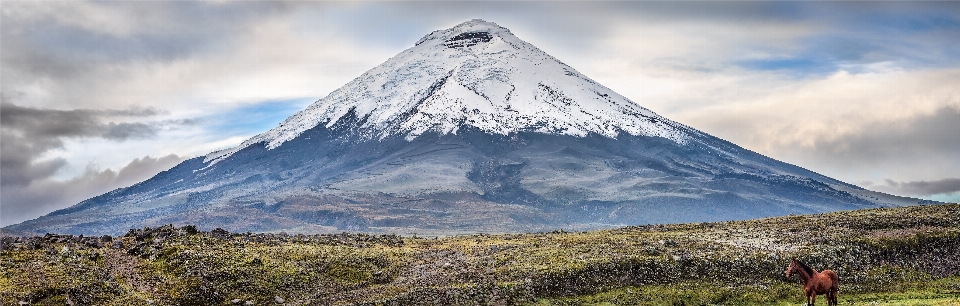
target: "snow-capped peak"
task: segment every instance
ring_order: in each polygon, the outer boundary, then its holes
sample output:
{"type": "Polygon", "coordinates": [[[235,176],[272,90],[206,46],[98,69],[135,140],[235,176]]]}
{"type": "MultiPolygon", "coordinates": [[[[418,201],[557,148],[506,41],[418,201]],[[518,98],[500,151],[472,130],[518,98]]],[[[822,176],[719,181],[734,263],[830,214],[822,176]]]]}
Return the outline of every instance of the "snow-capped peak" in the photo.
{"type": "Polygon", "coordinates": [[[362,127],[366,137],[373,138],[402,135],[411,140],[426,132],[456,133],[460,126],[469,125],[490,133],[501,134],[523,131],[581,136],[594,133],[614,138],[622,131],[634,135],[659,136],[684,144],[690,129],[660,116],[599,84],[530,44],[519,39],[508,30],[494,23],[475,19],[445,30],[434,31],[421,39],[413,46],[372,69],[287,119],[275,128],[251,138],[235,148],[208,154],[206,161],[218,161],[243,148],[261,142],[271,149],[295,138],[305,131],[324,123],[329,127],[351,111],[365,120],[362,127]]]}

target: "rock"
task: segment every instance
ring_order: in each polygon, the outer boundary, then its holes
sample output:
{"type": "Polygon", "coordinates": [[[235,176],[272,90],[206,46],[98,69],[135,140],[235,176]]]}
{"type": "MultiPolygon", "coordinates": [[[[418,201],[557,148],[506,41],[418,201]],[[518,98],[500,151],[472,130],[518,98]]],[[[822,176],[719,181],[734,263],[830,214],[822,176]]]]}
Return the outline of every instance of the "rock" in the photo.
{"type": "Polygon", "coordinates": [[[42,238],[38,237],[34,237],[27,241],[27,249],[30,250],[37,250],[43,247],[43,242],[42,238]]]}
{"type": "Polygon", "coordinates": [[[246,301],[245,301],[244,305],[254,305],[254,302],[248,300],[246,301]]]}
{"type": "Polygon", "coordinates": [[[243,300],[239,299],[232,299],[231,302],[233,304],[237,304],[241,302],[243,300]]]}
{"type": "Polygon", "coordinates": [[[0,238],[0,250],[6,250],[12,248],[15,243],[20,239],[8,236],[3,236],[5,237],[0,238]]]}
{"type": "Polygon", "coordinates": [[[228,231],[218,227],[210,232],[210,233],[213,237],[218,238],[225,239],[230,238],[230,234],[228,231]]]}
{"type": "Polygon", "coordinates": [[[276,302],[282,304],[284,301],[284,299],[278,296],[275,296],[274,299],[276,302]]]}
{"type": "Polygon", "coordinates": [[[197,228],[193,225],[187,225],[183,227],[180,229],[187,234],[190,235],[192,235],[198,233],[198,232],[197,228]]]}

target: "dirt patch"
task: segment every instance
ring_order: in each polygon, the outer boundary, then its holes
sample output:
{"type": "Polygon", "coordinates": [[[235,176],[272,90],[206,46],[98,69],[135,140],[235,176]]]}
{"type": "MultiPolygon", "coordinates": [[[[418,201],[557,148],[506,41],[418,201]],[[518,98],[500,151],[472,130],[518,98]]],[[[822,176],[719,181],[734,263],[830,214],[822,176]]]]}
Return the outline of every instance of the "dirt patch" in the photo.
{"type": "Polygon", "coordinates": [[[926,226],[920,226],[920,227],[896,229],[885,229],[873,231],[866,236],[871,238],[882,239],[896,239],[914,236],[921,234],[931,234],[944,232],[944,229],[940,227],[926,226]]]}

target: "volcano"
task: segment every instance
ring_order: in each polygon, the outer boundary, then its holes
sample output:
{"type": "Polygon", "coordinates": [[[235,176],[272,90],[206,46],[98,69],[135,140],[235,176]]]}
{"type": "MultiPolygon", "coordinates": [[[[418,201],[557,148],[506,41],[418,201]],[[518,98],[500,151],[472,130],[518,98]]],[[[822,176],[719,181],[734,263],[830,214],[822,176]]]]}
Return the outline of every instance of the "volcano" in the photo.
{"type": "Polygon", "coordinates": [[[597,229],[639,224],[718,221],[916,204],[918,200],[876,193],[762,155],[661,116],[606,88],[494,23],[474,20],[428,34],[409,48],[283,121],[280,125],[233,148],[193,158],[136,185],[118,189],[31,221],[9,226],[9,230],[32,233],[115,234],[146,226],[194,224],[206,230],[218,227],[233,231],[308,233],[350,231],[380,233],[442,234],[597,229]]]}

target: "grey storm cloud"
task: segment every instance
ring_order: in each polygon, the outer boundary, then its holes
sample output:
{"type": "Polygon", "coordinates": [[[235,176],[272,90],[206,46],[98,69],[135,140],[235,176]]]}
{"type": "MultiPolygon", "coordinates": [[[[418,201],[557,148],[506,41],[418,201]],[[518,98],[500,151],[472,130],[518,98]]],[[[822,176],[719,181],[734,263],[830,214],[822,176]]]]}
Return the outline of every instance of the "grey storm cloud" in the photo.
{"type": "Polygon", "coordinates": [[[960,178],[949,178],[947,179],[932,181],[923,181],[897,182],[889,179],[885,181],[886,185],[884,186],[878,186],[878,188],[886,191],[921,196],[926,196],[940,194],[951,194],[960,192],[960,178]]]}
{"type": "Polygon", "coordinates": [[[130,138],[143,138],[156,135],[153,128],[143,123],[103,123],[101,119],[109,117],[148,117],[158,115],[162,113],[154,108],[133,108],[126,110],[96,110],[88,109],[66,110],[56,110],[27,107],[5,102],[0,102],[0,123],[4,129],[19,130],[23,136],[33,138],[86,137],[101,137],[109,139],[122,141],[130,138]]]}
{"type": "Polygon", "coordinates": [[[74,138],[101,138],[116,141],[122,141],[155,137],[162,127],[173,125],[193,125],[196,119],[171,120],[160,122],[104,122],[107,120],[125,118],[143,119],[160,115],[166,113],[154,108],[133,108],[122,110],[93,110],[89,109],[61,110],[27,107],[0,100],[0,131],[3,141],[0,145],[0,165],[2,169],[0,176],[0,186],[26,186],[34,181],[52,177],[61,168],[67,164],[63,158],[42,159],[43,154],[48,151],[63,147],[64,140],[74,138]]]}
{"type": "Polygon", "coordinates": [[[127,109],[87,109],[59,110],[22,106],[10,103],[3,99],[0,103],[0,167],[0,225],[7,225],[75,204],[83,200],[116,188],[128,186],[148,178],[181,162],[185,159],[173,154],[159,158],[145,157],[135,159],[119,170],[100,170],[89,165],[83,175],[67,180],[57,180],[53,178],[60,169],[69,164],[64,158],[44,158],[44,153],[64,146],[66,139],[99,138],[122,142],[129,140],[155,137],[160,129],[198,124],[196,119],[186,119],[139,122],[112,122],[119,119],[141,121],[162,115],[167,112],[149,107],[134,107],[127,109]]]}

